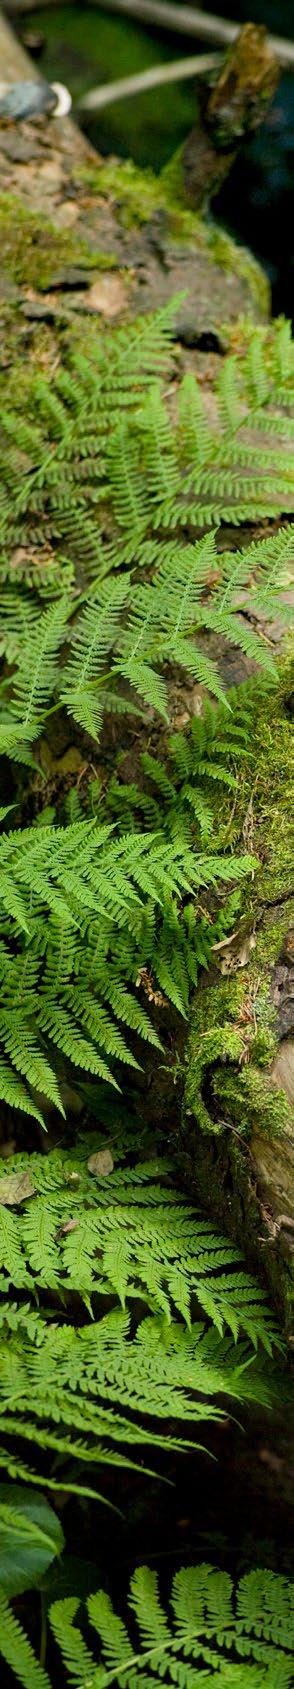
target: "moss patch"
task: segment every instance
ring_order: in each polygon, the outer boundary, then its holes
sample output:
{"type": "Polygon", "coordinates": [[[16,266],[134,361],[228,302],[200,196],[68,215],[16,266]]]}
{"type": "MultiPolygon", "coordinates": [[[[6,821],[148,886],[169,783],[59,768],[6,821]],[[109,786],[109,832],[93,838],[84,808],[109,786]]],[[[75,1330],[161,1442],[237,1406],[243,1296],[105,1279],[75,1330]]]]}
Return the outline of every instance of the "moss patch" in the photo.
{"type": "Polygon", "coordinates": [[[42,292],[52,285],[59,275],[66,272],[67,267],[75,265],[87,271],[115,268],[118,259],[99,250],[91,250],[76,232],[60,230],[44,215],[30,211],[19,196],[0,194],[0,238],[2,271],[21,287],[31,286],[42,292]]]}
{"type": "Polygon", "coordinates": [[[185,206],[182,195],[182,178],[179,152],[159,177],[150,170],[140,171],[133,162],[111,159],[101,165],[80,166],[79,178],[93,194],[104,195],[114,201],[121,226],[126,229],[146,225],[158,210],[165,211],[167,232],[170,239],[196,247],[198,252],[204,253],[208,259],[228,272],[232,271],[247,283],[250,292],[262,315],[268,315],[270,307],[270,292],[268,280],[260,266],[247,249],[237,245],[235,241],[211,219],[207,219],[185,206]]]}
{"type": "MultiPolygon", "coordinates": [[[[239,775],[239,793],[234,815],[229,818],[229,837],[233,849],[247,842],[250,822],[250,846],[261,864],[251,885],[243,890],[237,931],[209,983],[195,994],[186,1063],[186,1079],[182,1129],[183,1157],[189,1187],[219,1227],[224,1225],[245,1252],[251,1265],[264,1273],[287,1336],[291,1330],[293,1279],[291,1256],[291,1220],[293,1193],[293,1122],[287,1092],[270,1077],[278,1047],[276,1002],[273,989],[276,969],[294,914],[294,902],[290,896],[291,856],[291,793],[293,789],[293,732],[288,703],[291,691],[291,670],[286,664],[278,687],[263,696],[259,685],[251,720],[250,745],[239,775]]],[[[228,836],[229,799],[223,806],[218,842],[228,836]]]]}
{"type": "MultiPolygon", "coordinates": [[[[216,983],[198,992],[194,1003],[188,1061],[186,1103],[201,1129],[218,1132],[228,1124],[248,1136],[253,1126],[270,1133],[282,1132],[289,1124],[289,1105],[284,1092],[271,1085],[269,1073],[277,1048],[274,1005],[271,998],[272,972],[291,918],[291,792],[293,788],[293,739],[291,722],[287,709],[287,696],[290,689],[289,668],[279,687],[260,698],[257,719],[252,708],[250,746],[239,777],[239,798],[231,824],[231,848],[242,847],[250,819],[250,844],[261,865],[252,886],[243,892],[237,934],[231,950],[225,952],[220,966],[228,970],[226,978],[219,976],[216,983]]],[[[220,827],[219,844],[225,836],[227,827],[225,814],[220,827]]]]}

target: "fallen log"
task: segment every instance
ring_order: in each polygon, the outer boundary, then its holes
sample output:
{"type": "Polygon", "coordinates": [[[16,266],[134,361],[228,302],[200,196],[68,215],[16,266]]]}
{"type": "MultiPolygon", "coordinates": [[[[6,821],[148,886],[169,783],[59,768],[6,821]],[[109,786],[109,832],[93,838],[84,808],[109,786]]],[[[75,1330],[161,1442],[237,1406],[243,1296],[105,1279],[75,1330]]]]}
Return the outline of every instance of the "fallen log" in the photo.
{"type": "MultiPolygon", "coordinates": [[[[183,294],[176,315],[175,330],[187,344],[196,345],[203,335],[215,335],[216,343],[223,344],[223,322],[232,323],[242,313],[259,316],[268,311],[268,286],[259,265],[221,230],[205,220],[194,220],[188,207],[196,205],[214,190],[228,169],[235,152],[235,112],[233,108],[233,131],[220,145],[218,134],[222,111],[227,104],[222,70],[220,81],[206,96],[206,114],[199,116],[176,169],[176,181],[173,185],[173,168],[160,179],[138,171],[130,164],[102,161],[70,118],[40,119],[0,127],[0,187],[6,196],[2,211],[6,230],[9,209],[8,194],[19,195],[26,218],[48,216],[55,229],[55,243],[43,227],[42,247],[48,246],[52,276],[49,302],[41,275],[34,263],[36,301],[26,298],[26,286],[17,289],[13,253],[19,219],[15,205],[10,208],[10,262],[6,245],[0,286],[7,305],[9,287],[13,288],[21,313],[53,314],[63,308],[69,316],[68,281],[70,269],[71,309],[115,317],[128,312],[134,314],[167,302],[174,294],[183,294]],[[66,245],[57,236],[67,230],[68,263],[63,278],[61,257],[66,245]],[[53,280],[58,277],[58,298],[54,298],[53,280]],[[181,200],[178,193],[179,172],[183,176],[181,200]],[[78,242],[83,241],[83,265],[78,242]],[[54,245],[56,262],[51,261],[54,245]],[[78,271],[75,287],[73,270],[78,271]]],[[[39,76],[2,17],[1,26],[2,77],[9,82],[39,76]]],[[[275,81],[276,70],[266,45],[264,57],[258,42],[258,73],[253,96],[261,115],[264,109],[265,83],[275,81]]],[[[22,238],[28,253],[30,242],[28,227],[22,238]]],[[[251,56],[249,81],[251,86],[253,60],[251,56]]],[[[238,101],[238,75],[234,86],[238,101]]]]}

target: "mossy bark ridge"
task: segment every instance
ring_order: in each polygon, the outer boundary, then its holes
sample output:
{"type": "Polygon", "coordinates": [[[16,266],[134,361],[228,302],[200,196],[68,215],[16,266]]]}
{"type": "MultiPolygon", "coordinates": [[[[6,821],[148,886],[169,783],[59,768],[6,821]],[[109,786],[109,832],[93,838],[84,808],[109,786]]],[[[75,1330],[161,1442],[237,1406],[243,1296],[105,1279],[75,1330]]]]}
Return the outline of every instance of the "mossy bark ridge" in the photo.
{"type": "Polygon", "coordinates": [[[294,1057],[293,956],[294,900],[291,879],[292,858],[291,793],[293,782],[293,732],[291,716],[291,671],[281,683],[279,703],[275,692],[262,702],[256,700],[258,715],[252,731],[247,767],[245,760],[239,786],[238,805],[231,822],[231,843],[243,834],[261,863],[253,886],[243,896],[235,933],[216,949],[215,966],[207,982],[198,990],[194,1002],[188,1051],[182,1138],[187,1177],[203,1206],[241,1243],[248,1258],[260,1267],[269,1284],[289,1339],[293,1306],[294,1162],[293,1091],[294,1057]]]}

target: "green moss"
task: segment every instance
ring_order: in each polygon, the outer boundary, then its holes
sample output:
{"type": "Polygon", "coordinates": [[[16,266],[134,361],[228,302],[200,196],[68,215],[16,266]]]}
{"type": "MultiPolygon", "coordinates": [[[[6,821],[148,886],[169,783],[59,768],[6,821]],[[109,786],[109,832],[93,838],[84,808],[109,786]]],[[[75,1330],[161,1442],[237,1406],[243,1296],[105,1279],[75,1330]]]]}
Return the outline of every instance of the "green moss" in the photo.
{"type": "Polygon", "coordinates": [[[264,271],[248,249],[240,245],[225,231],[219,226],[212,222],[208,227],[211,256],[215,263],[227,270],[233,270],[240,278],[247,282],[250,292],[258,307],[261,314],[268,317],[271,306],[271,293],[269,281],[264,271]]]}
{"type": "Polygon", "coordinates": [[[251,1061],[239,1074],[217,1074],[213,1088],[217,1104],[221,1106],[223,1117],[241,1129],[242,1133],[250,1136],[255,1127],[267,1134],[275,1137],[283,1133],[290,1123],[290,1113],[288,1101],[284,1091],[269,1083],[262,1071],[251,1061]]]}
{"type": "Polygon", "coordinates": [[[126,161],[111,159],[100,166],[93,165],[82,167],[79,172],[79,177],[93,193],[113,197],[122,227],[144,226],[159,208],[166,213],[168,236],[172,239],[196,246],[198,251],[203,251],[207,258],[227,271],[232,271],[246,282],[261,314],[268,315],[270,307],[270,291],[268,281],[262,269],[247,249],[237,245],[233,239],[213,221],[190,209],[184,204],[181,159],[182,148],[177,152],[158,177],[149,169],[142,171],[130,160],[126,161]]]}
{"type": "Polygon", "coordinates": [[[221,1129],[217,1117],[213,1115],[205,1099],[205,1083],[206,1077],[220,1061],[238,1062],[242,1054],[242,1036],[241,1027],[237,1024],[242,998],[242,988],[239,981],[234,980],[231,984],[222,981],[216,988],[208,987],[199,992],[194,1009],[192,1030],[188,1052],[188,1071],[186,1085],[186,1109],[193,1114],[202,1130],[217,1132],[221,1129]]]}
{"type": "MultiPolygon", "coordinates": [[[[239,795],[234,814],[230,843],[234,849],[240,847],[249,804],[251,805],[252,849],[261,862],[253,885],[242,893],[239,923],[239,949],[246,952],[246,938],[253,941],[253,948],[248,943],[248,962],[240,965],[238,947],[229,964],[232,971],[215,985],[198,991],[194,1004],[191,1033],[187,1060],[186,1103],[201,1129],[217,1132],[227,1125],[248,1136],[254,1127],[270,1134],[282,1133],[289,1126],[290,1112],[286,1095],[271,1084],[270,1071],[277,1048],[275,1028],[275,1011],[270,992],[272,971],[291,921],[292,908],[289,893],[291,882],[291,793],[293,789],[293,742],[291,721],[286,707],[291,685],[291,672],[287,664],[278,687],[263,694],[256,690],[256,715],[253,701],[249,747],[239,777],[239,795]]],[[[226,832],[226,802],[224,798],[224,836],[226,832]]]]}
{"type": "Polygon", "coordinates": [[[64,273],[69,265],[75,265],[86,270],[109,269],[117,266],[116,258],[97,250],[90,250],[87,244],[75,233],[58,229],[45,215],[28,210],[20,198],[11,194],[0,195],[0,240],[2,273],[9,276],[21,287],[31,286],[42,292],[64,273]]]}
{"type": "Polygon", "coordinates": [[[255,1127],[272,1135],[286,1130],[290,1119],[289,1105],[285,1093],[270,1083],[268,1070],[276,1052],[277,1044],[273,1030],[257,1020],[263,1012],[263,1005],[254,998],[255,972],[244,971],[238,981],[233,977],[213,988],[208,987],[200,993],[194,1009],[193,1024],[188,1053],[188,1072],[186,1084],[186,1107],[193,1115],[202,1130],[217,1133],[228,1125],[248,1136],[255,1127]]]}
{"type": "Polygon", "coordinates": [[[240,278],[245,280],[262,314],[269,316],[271,301],[270,288],[267,276],[249,250],[237,244],[227,232],[211,218],[205,219],[185,208],[184,183],[182,164],[182,147],[179,147],[161,174],[160,180],[165,193],[166,201],[171,209],[171,217],[176,207],[182,208],[186,238],[196,233],[199,235],[200,229],[204,232],[207,253],[215,263],[226,270],[233,270],[240,278]]]}
{"type": "Polygon", "coordinates": [[[156,208],[162,204],[162,193],[159,179],[149,170],[140,171],[131,160],[118,160],[110,158],[103,164],[80,165],[77,178],[95,195],[104,195],[113,199],[119,210],[121,223],[128,227],[137,223],[142,224],[148,221],[156,208]]]}

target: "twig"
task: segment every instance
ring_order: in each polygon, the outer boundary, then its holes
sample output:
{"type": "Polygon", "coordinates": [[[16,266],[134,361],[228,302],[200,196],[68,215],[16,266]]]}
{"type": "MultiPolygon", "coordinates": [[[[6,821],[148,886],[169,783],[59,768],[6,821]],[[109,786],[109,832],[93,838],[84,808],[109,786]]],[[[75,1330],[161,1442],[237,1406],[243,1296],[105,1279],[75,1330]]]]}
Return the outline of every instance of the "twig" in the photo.
{"type": "MultiPolygon", "coordinates": [[[[232,44],[239,32],[239,25],[227,19],[208,14],[201,9],[194,7],[176,5],[166,0],[89,0],[90,5],[101,9],[126,14],[138,21],[157,24],[160,28],[168,30],[172,33],[178,33],[223,46],[232,44]]],[[[294,44],[284,38],[269,35],[268,41],[282,68],[294,68],[294,44]]],[[[27,14],[48,5],[48,0],[6,0],[5,10],[11,16],[23,13],[27,14]]],[[[60,0],[49,0],[52,6],[58,5],[60,0]]]]}
{"type": "Polygon", "coordinates": [[[78,110],[84,113],[96,112],[119,100],[174,82],[191,77],[195,77],[218,68],[223,55],[215,54],[191,56],[168,64],[154,66],[133,76],[127,77],[93,88],[81,98],[78,104],[78,110]]]}
{"type": "MultiPolygon", "coordinates": [[[[212,43],[217,46],[228,46],[234,42],[239,33],[240,24],[208,14],[201,9],[166,3],[166,0],[101,0],[102,9],[124,13],[138,20],[156,23],[162,28],[212,43]]],[[[281,65],[285,68],[294,67],[294,44],[283,38],[268,35],[268,43],[281,65]]],[[[90,5],[99,6],[100,0],[90,0],[90,5]]]]}

